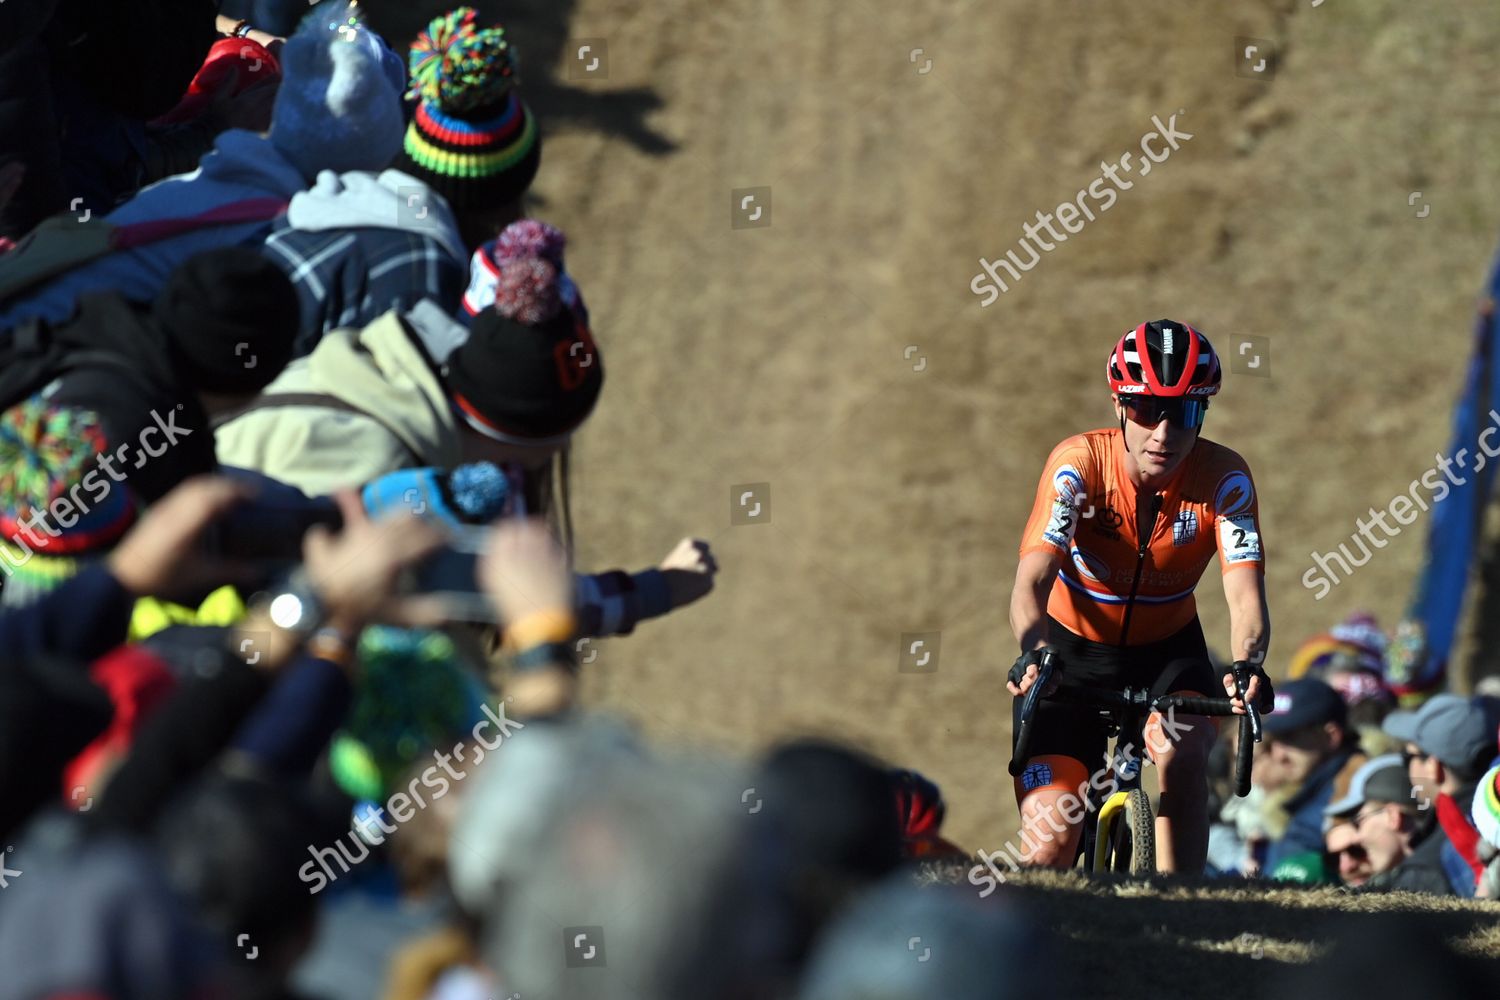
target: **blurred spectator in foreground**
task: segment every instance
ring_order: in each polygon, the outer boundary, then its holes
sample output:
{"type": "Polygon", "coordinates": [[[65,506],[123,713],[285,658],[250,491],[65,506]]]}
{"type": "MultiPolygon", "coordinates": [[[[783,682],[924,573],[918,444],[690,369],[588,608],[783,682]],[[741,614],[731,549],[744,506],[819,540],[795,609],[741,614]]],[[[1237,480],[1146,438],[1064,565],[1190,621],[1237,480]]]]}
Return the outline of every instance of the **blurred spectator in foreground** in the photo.
{"type": "Polygon", "coordinates": [[[896,870],[903,860],[903,827],[891,805],[890,781],[886,768],[867,755],[827,740],[806,738],[781,743],[766,753],[754,783],[764,800],[763,825],[773,842],[781,845],[782,868],[775,882],[792,923],[783,964],[789,967],[800,966],[811,943],[833,915],[861,891],[896,870]]]}
{"type": "Polygon", "coordinates": [[[869,891],[837,916],[819,940],[796,1000],[882,1000],[886,998],[941,998],[945,1000],[1026,1000],[1083,995],[1059,962],[1048,932],[1014,904],[978,900],[973,893],[952,887],[917,887],[897,876],[869,891]]]}
{"type": "Polygon", "coordinates": [[[1495,755],[1497,727],[1500,723],[1500,701],[1483,697],[1468,698],[1452,694],[1439,694],[1415,711],[1399,711],[1385,718],[1385,732],[1404,743],[1413,794],[1419,803],[1430,803],[1447,842],[1443,854],[1444,870],[1458,895],[1472,897],[1484,866],[1478,856],[1479,834],[1471,818],[1471,805],[1480,781],[1495,755]]]}
{"type": "Polygon", "coordinates": [[[946,804],[940,788],[927,777],[913,770],[893,768],[889,773],[894,789],[898,818],[901,824],[905,858],[911,859],[933,859],[947,857],[967,857],[966,853],[942,836],[940,831],[946,815],[946,804]]]}
{"type": "Polygon", "coordinates": [[[312,941],[319,900],[296,875],[307,856],[307,844],[321,844],[340,834],[339,825],[317,811],[298,786],[291,783],[212,774],[180,795],[163,817],[155,837],[169,882],[183,898],[191,901],[200,920],[229,958],[233,995],[293,1000],[304,995],[286,986],[292,969],[312,941]]]}
{"type": "Polygon", "coordinates": [[[1444,872],[1441,859],[1442,838],[1430,810],[1421,811],[1413,797],[1405,763],[1399,753],[1372,758],[1355,772],[1347,793],[1324,810],[1329,827],[1325,837],[1329,855],[1338,858],[1338,875],[1344,884],[1372,890],[1402,890],[1440,895],[1455,894],[1444,872]]]}
{"type": "Polygon", "coordinates": [[[1329,802],[1345,793],[1354,772],[1364,759],[1358,748],[1357,738],[1347,726],[1347,707],[1336,691],[1322,680],[1305,678],[1288,683],[1277,692],[1273,711],[1264,717],[1264,740],[1255,766],[1254,781],[1274,797],[1275,807],[1286,816],[1286,827],[1270,844],[1262,870],[1273,879],[1313,883],[1334,879],[1324,862],[1323,811],[1329,802]]]}
{"type": "MultiPolygon", "coordinates": [[[[243,721],[252,715],[287,667],[321,663],[338,670],[327,632],[356,633],[369,621],[405,605],[393,592],[402,571],[434,550],[442,539],[438,532],[396,517],[375,525],[358,519],[358,507],[346,509],[342,534],[316,530],[307,536],[302,569],[277,598],[255,604],[239,628],[203,644],[192,675],[172,692],[142,725],[127,756],[89,811],[75,816],[42,815],[19,847],[28,860],[0,906],[0,999],[106,997],[115,1000],[283,997],[282,978],[305,937],[311,903],[290,868],[313,831],[282,788],[205,786],[202,797],[169,804],[218,762],[243,721]],[[264,966],[250,971],[227,964],[232,947],[253,961],[261,944],[267,948],[264,966]],[[204,939],[183,911],[186,903],[210,934],[204,939]]],[[[6,647],[24,656],[27,644],[88,657],[86,643],[113,645],[123,638],[130,600],[186,578],[223,578],[231,567],[202,555],[196,545],[209,525],[246,496],[244,489],[218,477],[187,482],[150,511],[107,561],[29,607],[0,615],[6,647]]],[[[92,736],[85,728],[44,745],[40,760],[26,725],[0,727],[0,785],[10,824],[46,803],[34,791],[50,785],[54,797],[63,763],[92,736]],[[23,756],[11,742],[31,742],[23,756]]],[[[46,721],[73,710],[64,670],[31,680],[3,670],[7,710],[20,694],[29,713],[46,721]]]]}
{"type": "MultiPolygon", "coordinates": [[[[660,757],[608,722],[531,723],[477,776],[454,831],[449,855],[451,880],[459,900],[479,919],[478,953],[495,978],[494,990],[569,1000],[580,998],[684,1000],[741,995],[755,967],[741,951],[756,941],[757,896],[743,868],[746,857],[737,834],[747,814],[738,793],[750,783],[708,760],[660,757]]],[[[472,971],[456,966],[437,982],[472,980],[472,971]]],[[[479,998],[497,995],[489,990],[456,994],[479,998]]]]}

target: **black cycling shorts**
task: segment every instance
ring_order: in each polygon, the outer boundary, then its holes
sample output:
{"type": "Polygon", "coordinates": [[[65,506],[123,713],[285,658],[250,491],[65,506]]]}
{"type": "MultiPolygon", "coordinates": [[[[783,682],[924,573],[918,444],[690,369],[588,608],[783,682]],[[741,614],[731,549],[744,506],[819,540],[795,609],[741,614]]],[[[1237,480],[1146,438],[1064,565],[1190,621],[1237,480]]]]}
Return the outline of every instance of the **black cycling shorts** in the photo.
{"type": "MultiPolygon", "coordinates": [[[[1222,680],[1211,665],[1202,629],[1196,616],[1174,635],[1153,643],[1123,647],[1082,638],[1049,616],[1051,645],[1061,658],[1063,683],[1072,686],[1116,689],[1149,687],[1152,696],[1190,690],[1209,697],[1224,697],[1222,680]]],[[[1107,719],[1095,708],[1043,700],[1038,701],[1031,734],[1030,758],[1057,754],[1073,758],[1092,768],[1106,760],[1108,737],[1107,719]]],[[[1019,732],[1022,697],[1013,698],[1013,735],[1019,732]]]]}

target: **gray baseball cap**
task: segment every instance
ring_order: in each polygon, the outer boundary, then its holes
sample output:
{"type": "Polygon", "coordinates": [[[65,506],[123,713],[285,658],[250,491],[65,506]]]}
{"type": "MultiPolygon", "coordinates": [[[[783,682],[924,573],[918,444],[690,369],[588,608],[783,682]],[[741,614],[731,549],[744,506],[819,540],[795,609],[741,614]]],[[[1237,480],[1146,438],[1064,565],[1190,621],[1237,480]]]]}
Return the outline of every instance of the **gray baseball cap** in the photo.
{"type": "Polygon", "coordinates": [[[1452,694],[1438,694],[1414,711],[1397,711],[1386,717],[1382,725],[1385,732],[1397,739],[1416,744],[1424,752],[1451,766],[1468,767],[1480,764],[1496,754],[1497,746],[1497,728],[1500,724],[1500,700],[1481,696],[1470,698],[1452,694]]]}
{"type": "Polygon", "coordinates": [[[1412,788],[1406,767],[1400,754],[1387,754],[1370,759],[1355,772],[1345,795],[1324,808],[1324,817],[1337,818],[1354,814],[1367,802],[1390,802],[1400,804],[1411,802],[1412,788]]]}

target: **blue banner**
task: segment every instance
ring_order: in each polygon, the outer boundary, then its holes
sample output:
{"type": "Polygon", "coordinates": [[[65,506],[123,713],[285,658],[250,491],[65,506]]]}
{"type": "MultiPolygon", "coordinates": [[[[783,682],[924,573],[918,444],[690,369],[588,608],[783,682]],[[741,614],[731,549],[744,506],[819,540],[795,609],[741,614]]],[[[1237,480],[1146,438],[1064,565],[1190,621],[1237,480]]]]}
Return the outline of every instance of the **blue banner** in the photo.
{"type": "MultiPolygon", "coordinates": [[[[1477,473],[1454,463],[1450,494],[1432,510],[1424,565],[1416,585],[1409,617],[1421,626],[1426,648],[1422,662],[1411,664],[1412,676],[1389,678],[1404,690],[1427,690],[1442,681],[1451,654],[1467,588],[1471,565],[1482,541],[1484,516],[1500,461],[1486,461],[1477,473]]],[[[1500,326],[1495,316],[1495,302],[1500,296],[1500,256],[1492,267],[1475,325],[1474,346],[1462,393],[1454,412],[1451,443],[1444,455],[1455,460],[1461,448],[1471,458],[1479,454],[1479,435],[1492,421],[1490,410],[1500,404],[1500,366],[1495,363],[1500,326]]]]}

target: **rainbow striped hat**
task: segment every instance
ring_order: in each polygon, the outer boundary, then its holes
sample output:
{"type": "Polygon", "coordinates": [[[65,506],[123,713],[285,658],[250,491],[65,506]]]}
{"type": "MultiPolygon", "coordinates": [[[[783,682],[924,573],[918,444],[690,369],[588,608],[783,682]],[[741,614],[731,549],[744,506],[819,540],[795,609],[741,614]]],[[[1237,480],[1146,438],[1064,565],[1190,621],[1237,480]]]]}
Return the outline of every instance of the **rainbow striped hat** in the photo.
{"type": "Polygon", "coordinates": [[[533,112],[516,93],[517,58],[501,26],[479,28],[475,10],[463,6],[432,20],[410,48],[411,87],[408,94],[419,102],[408,128],[397,169],[421,180],[444,196],[454,209],[499,209],[519,199],[528,189],[540,164],[541,142],[533,112]]]}

